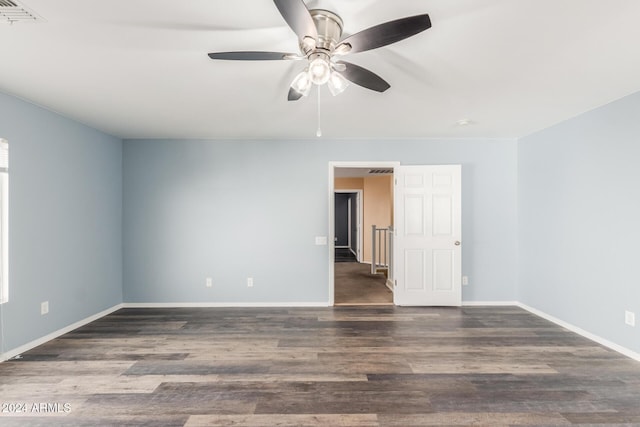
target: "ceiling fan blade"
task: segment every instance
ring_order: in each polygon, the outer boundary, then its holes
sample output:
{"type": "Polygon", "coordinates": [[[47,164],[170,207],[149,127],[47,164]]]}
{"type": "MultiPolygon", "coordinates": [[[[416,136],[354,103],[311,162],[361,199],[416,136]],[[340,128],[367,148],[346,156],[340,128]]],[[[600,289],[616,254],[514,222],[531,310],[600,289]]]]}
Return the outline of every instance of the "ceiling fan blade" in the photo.
{"type": "Polygon", "coordinates": [[[388,45],[405,39],[421,32],[431,27],[431,22],[428,14],[423,14],[399,19],[374,26],[352,35],[343,40],[336,48],[336,52],[353,53],[365,51],[388,45]],[[340,49],[341,45],[346,45],[347,49],[340,49]]]}
{"type": "Polygon", "coordinates": [[[345,78],[353,83],[368,89],[379,92],[383,92],[390,88],[390,84],[376,74],[360,66],[344,61],[337,61],[336,64],[343,64],[346,68],[341,73],[345,78]]]}
{"type": "Polygon", "coordinates": [[[303,94],[302,94],[297,91],[292,88],[294,87],[290,87],[288,94],[288,101],[296,101],[303,97],[303,94]]]}
{"type": "Polygon", "coordinates": [[[306,37],[310,37],[317,41],[318,36],[315,24],[307,8],[302,0],[273,0],[280,13],[290,27],[298,37],[299,40],[303,40],[306,37]]]}
{"type": "Polygon", "coordinates": [[[297,58],[299,55],[295,54],[279,52],[246,51],[238,51],[236,52],[225,52],[209,53],[208,55],[211,59],[230,60],[246,60],[250,61],[271,60],[288,60],[297,58]]]}

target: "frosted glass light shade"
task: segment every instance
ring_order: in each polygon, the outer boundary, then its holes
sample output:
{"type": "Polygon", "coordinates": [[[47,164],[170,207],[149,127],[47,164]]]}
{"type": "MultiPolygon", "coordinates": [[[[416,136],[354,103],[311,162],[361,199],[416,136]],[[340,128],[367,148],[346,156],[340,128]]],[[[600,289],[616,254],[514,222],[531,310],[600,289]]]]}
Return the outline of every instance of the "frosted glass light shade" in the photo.
{"type": "Polygon", "coordinates": [[[333,96],[335,96],[343,92],[349,85],[349,81],[341,74],[335,71],[332,71],[329,78],[328,83],[329,90],[333,96]]]}
{"type": "Polygon", "coordinates": [[[297,75],[293,82],[291,86],[294,90],[304,96],[307,96],[310,92],[312,83],[309,77],[309,73],[306,69],[297,75]]]}
{"type": "Polygon", "coordinates": [[[309,69],[309,75],[312,82],[317,85],[322,85],[326,83],[329,79],[331,74],[331,70],[330,65],[327,60],[321,58],[317,58],[310,62],[309,69]]]}

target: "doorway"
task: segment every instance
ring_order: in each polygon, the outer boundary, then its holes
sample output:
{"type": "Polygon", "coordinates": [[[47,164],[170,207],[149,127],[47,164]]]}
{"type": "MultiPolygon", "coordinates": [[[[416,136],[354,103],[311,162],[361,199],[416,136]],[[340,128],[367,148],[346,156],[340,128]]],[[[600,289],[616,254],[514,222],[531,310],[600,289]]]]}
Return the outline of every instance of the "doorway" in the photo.
{"type": "MultiPolygon", "coordinates": [[[[386,282],[392,292],[392,304],[424,306],[458,306],[462,305],[461,274],[462,237],[461,230],[461,165],[426,165],[400,166],[400,162],[329,162],[329,232],[332,237],[329,241],[329,305],[336,305],[338,270],[335,261],[335,223],[334,210],[335,206],[334,193],[337,183],[336,176],[344,176],[343,173],[362,173],[367,169],[369,174],[391,169],[390,189],[392,198],[389,234],[393,242],[388,249],[393,259],[389,263],[390,278],[386,282]],[[395,212],[398,220],[394,227],[395,212]]],[[[375,257],[367,257],[366,249],[369,244],[364,240],[362,261],[371,263],[371,272],[376,274],[378,265],[375,257]]],[[[356,293],[354,304],[368,304],[362,294],[356,293]]],[[[365,237],[368,224],[364,220],[363,227],[365,237]]],[[[371,242],[377,228],[373,225],[371,242]]],[[[372,253],[376,250],[373,244],[372,253]]]]}
{"type": "Polygon", "coordinates": [[[372,224],[381,229],[393,226],[393,168],[400,163],[394,162],[335,162],[330,164],[330,241],[333,245],[330,249],[330,305],[393,305],[393,291],[385,271],[375,269],[372,273],[372,224]]]}

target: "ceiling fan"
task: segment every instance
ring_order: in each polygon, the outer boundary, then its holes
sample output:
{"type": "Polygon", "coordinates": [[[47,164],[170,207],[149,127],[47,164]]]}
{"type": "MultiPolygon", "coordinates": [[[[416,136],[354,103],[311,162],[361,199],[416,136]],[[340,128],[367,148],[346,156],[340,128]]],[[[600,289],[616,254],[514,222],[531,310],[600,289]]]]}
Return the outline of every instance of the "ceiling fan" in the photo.
{"type": "Polygon", "coordinates": [[[288,101],[294,101],[308,95],[313,84],[318,85],[327,84],[330,91],[334,96],[344,91],[350,82],[374,91],[384,92],[391,86],[378,75],[362,67],[339,59],[343,55],[371,50],[397,42],[421,32],[431,27],[429,15],[423,14],[390,21],[374,26],[342,39],[343,21],[336,13],[322,9],[308,9],[302,0],[273,0],[283,18],[299,38],[300,54],[293,53],[254,51],[219,52],[207,54],[213,60],[247,60],[251,61],[272,60],[307,60],[308,64],[304,71],[298,74],[291,84],[288,95],[288,101]]]}

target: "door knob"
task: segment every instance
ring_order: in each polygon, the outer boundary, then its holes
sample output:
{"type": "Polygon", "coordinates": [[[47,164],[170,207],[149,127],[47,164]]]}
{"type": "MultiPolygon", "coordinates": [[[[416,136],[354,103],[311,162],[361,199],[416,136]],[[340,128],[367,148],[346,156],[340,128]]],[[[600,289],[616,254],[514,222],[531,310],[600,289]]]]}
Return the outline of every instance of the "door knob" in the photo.
{"type": "Polygon", "coordinates": [[[459,241],[455,241],[455,245],[458,246],[462,245],[461,244],[461,242],[459,241]]]}

